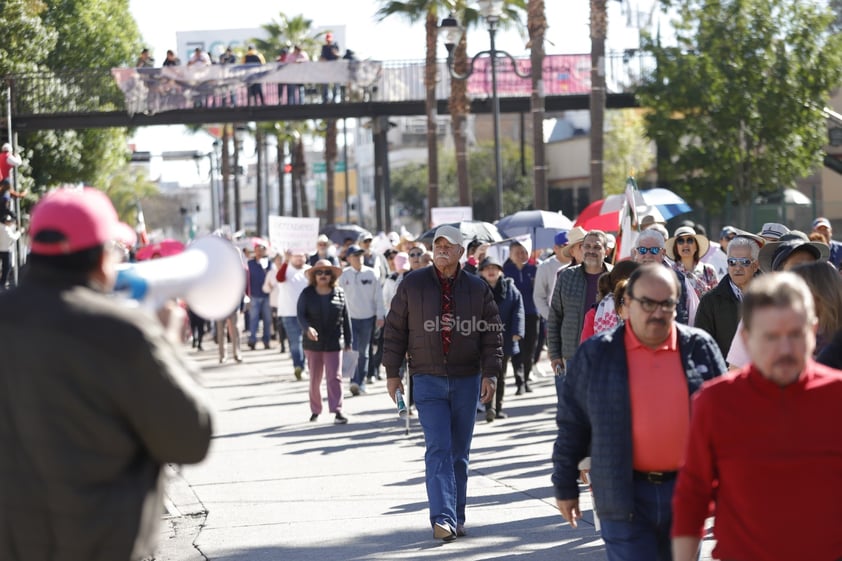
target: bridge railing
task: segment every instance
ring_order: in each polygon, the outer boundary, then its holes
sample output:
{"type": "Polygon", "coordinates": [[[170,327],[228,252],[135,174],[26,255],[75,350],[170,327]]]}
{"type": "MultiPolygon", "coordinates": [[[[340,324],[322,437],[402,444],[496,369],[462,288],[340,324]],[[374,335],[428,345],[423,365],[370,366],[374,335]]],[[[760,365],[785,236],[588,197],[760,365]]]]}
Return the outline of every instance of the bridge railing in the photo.
{"type": "MultiPolygon", "coordinates": [[[[114,111],[129,112],[135,111],[119,87],[110,68],[93,68],[13,75],[4,78],[11,85],[12,97],[11,109],[13,117],[58,114],[82,114],[114,111]]],[[[424,83],[425,66],[423,61],[385,61],[380,64],[376,79],[364,87],[336,85],[336,102],[364,102],[368,101],[391,102],[424,100],[426,95],[424,83]]],[[[581,95],[590,92],[590,54],[578,55],[546,55],[543,67],[544,94],[548,96],[581,95]]],[[[630,93],[643,77],[654,68],[654,61],[648,57],[613,52],[605,57],[606,80],[609,93],[630,93]]],[[[225,91],[210,89],[211,93],[184,95],[178,91],[176,102],[155,110],[203,108],[248,105],[248,83],[226,85],[225,91]]],[[[498,63],[498,96],[503,97],[529,97],[531,90],[530,80],[517,77],[508,60],[500,59],[498,63]]],[[[468,96],[473,99],[492,97],[490,58],[477,59],[467,83],[468,96]]],[[[263,83],[263,105],[276,105],[288,103],[289,91],[286,84],[263,83]]],[[[326,84],[312,83],[300,85],[301,103],[323,103],[326,84]]],[[[439,61],[436,88],[436,99],[449,99],[451,79],[444,61],[439,61]]],[[[530,63],[528,58],[516,60],[520,71],[528,70],[530,63]]],[[[0,104],[0,113],[5,118],[6,105],[0,104]]],[[[335,88],[327,85],[330,98],[335,88]]]]}

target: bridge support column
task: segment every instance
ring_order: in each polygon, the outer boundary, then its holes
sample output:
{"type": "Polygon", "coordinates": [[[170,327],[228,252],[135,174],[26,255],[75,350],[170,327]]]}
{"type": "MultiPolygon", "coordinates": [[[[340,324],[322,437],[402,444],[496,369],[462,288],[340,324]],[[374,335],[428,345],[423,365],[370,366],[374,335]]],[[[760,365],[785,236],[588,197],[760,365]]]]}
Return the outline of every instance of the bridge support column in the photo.
{"type": "Polygon", "coordinates": [[[387,136],[390,126],[388,117],[381,116],[374,119],[372,128],[374,147],[375,173],[375,179],[376,227],[377,231],[391,231],[391,201],[389,181],[388,142],[387,136]]]}

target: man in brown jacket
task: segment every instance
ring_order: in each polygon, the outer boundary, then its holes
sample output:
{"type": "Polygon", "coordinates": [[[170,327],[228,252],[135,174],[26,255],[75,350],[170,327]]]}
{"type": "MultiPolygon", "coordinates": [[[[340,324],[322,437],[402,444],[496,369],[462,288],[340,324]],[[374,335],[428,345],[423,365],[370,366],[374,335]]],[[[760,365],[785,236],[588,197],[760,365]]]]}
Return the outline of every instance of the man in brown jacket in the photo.
{"type": "Polygon", "coordinates": [[[414,399],[425,436],[426,486],[434,538],[450,541],[464,533],[469,453],[476,415],[477,395],[487,404],[495,394],[497,376],[501,369],[503,327],[491,292],[484,280],[461,270],[459,262],[464,251],[460,230],[450,226],[442,226],[435,231],[433,266],[408,273],[399,286],[386,319],[382,365],[386,368],[389,394],[394,401],[396,389],[404,390],[399,371],[405,357],[413,380],[414,399]]]}
{"type": "Polygon", "coordinates": [[[31,255],[20,287],[0,294],[0,339],[5,345],[0,370],[0,558],[5,561],[134,561],[154,555],[162,512],[162,466],[166,463],[194,463],[207,454],[211,433],[210,411],[194,378],[197,370],[165,336],[165,329],[151,315],[127,306],[109,295],[117,277],[118,241],[131,240],[134,232],[119,220],[110,200],[99,190],[63,189],[48,195],[35,207],[31,220],[31,255]]]}

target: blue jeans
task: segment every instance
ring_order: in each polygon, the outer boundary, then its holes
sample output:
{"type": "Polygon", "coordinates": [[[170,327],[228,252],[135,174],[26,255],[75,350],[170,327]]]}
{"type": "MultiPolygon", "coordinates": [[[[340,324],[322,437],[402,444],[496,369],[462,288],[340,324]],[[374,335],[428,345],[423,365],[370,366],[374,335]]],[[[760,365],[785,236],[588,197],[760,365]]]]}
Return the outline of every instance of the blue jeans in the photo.
{"type": "Polygon", "coordinates": [[[352,348],[360,353],[358,359],[356,370],[353,377],[352,382],[360,385],[364,385],[368,369],[370,344],[376,317],[361,319],[351,319],[351,324],[353,340],[352,348]]]}
{"type": "Polygon", "coordinates": [[[448,524],[453,528],[465,522],[469,455],[476,415],[476,406],[481,384],[480,375],[460,377],[452,377],[417,374],[412,376],[413,386],[413,395],[425,437],[425,475],[431,525],[437,523],[448,524]]]}
{"type": "Polygon", "coordinates": [[[290,351],[294,367],[304,367],[304,355],[302,347],[302,339],[303,333],[298,320],[297,316],[281,317],[283,326],[286,332],[290,347],[290,351]]]}
{"type": "Polygon", "coordinates": [[[671,504],[675,483],[674,479],[660,484],[639,480],[634,481],[635,512],[633,520],[600,520],[602,537],[606,545],[606,553],[609,561],[671,561],[672,557],[671,553],[670,530],[672,519],[671,504]]]}
{"type": "Polygon", "coordinates": [[[259,296],[251,297],[249,319],[249,336],[248,340],[249,344],[256,344],[258,323],[262,318],[263,324],[262,341],[268,346],[271,336],[272,324],[271,309],[268,296],[259,296]]]}

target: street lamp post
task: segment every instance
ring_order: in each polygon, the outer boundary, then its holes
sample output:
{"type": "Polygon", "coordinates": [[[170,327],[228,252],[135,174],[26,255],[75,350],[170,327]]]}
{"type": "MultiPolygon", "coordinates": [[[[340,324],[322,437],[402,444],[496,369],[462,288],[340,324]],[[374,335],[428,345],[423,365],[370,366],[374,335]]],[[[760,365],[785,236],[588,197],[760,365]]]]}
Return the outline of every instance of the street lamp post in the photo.
{"type": "Polygon", "coordinates": [[[473,56],[468,69],[463,75],[454,71],[454,50],[464,31],[455,18],[453,14],[442,20],[439,30],[444,39],[448,54],[447,65],[450,76],[454,79],[465,80],[473,74],[475,63],[480,56],[490,55],[492,86],[492,101],[496,197],[495,201],[496,209],[496,219],[503,218],[503,199],[502,162],[500,139],[500,111],[497,84],[497,61],[498,55],[509,59],[514,73],[519,77],[525,79],[531,77],[531,72],[521,73],[513,56],[506,51],[498,50],[495,43],[496,33],[503,10],[504,0],[478,0],[481,15],[486,21],[490,38],[490,49],[482,51],[473,56]]]}

